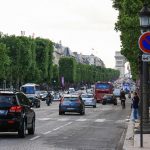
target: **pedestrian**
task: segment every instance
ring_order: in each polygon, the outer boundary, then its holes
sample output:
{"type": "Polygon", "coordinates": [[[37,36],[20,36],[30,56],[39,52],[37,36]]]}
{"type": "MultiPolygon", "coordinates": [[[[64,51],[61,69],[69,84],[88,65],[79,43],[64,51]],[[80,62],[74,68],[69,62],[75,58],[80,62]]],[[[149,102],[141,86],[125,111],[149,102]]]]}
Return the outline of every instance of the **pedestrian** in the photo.
{"type": "Polygon", "coordinates": [[[137,92],[134,92],[134,94],[132,100],[131,109],[132,107],[132,111],[131,118],[132,116],[132,121],[136,122],[139,118],[138,108],[139,106],[138,107],[139,103],[139,98],[137,92]]]}

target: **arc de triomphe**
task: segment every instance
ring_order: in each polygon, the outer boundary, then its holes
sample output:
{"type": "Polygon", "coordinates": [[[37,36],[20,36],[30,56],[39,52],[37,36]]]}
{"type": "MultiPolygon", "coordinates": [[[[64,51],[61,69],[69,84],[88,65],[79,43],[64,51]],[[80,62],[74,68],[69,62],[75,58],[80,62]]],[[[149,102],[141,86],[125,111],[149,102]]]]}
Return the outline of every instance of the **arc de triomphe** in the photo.
{"type": "Polygon", "coordinates": [[[121,55],[120,51],[116,51],[115,54],[115,69],[119,70],[120,72],[120,77],[124,77],[125,73],[125,66],[126,60],[124,56],[122,55],[121,55]]]}

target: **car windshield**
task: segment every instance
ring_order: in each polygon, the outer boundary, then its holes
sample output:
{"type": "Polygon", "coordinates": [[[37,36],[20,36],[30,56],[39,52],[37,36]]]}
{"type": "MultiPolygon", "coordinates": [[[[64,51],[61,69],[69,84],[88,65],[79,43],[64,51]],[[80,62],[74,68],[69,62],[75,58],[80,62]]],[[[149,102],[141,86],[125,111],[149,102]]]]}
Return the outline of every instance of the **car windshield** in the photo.
{"type": "Polygon", "coordinates": [[[93,95],[81,95],[82,98],[93,98],[93,95]]]}
{"type": "Polygon", "coordinates": [[[26,94],[35,94],[35,91],[33,86],[25,86],[27,87],[22,87],[21,91],[22,89],[22,93],[23,92],[26,94]]]}
{"type": "Polygon", "coordinates": [[[64,97],[64,101],[74,101],[78,100],[78,97],[64,97]]]}
{"type": "Polygon", "coordinates": [[[110,85],[106,83],[97,83],[96,85],[96,89],[109,89],[110,87],[110,85]]]}
{"type": "Polygon", "coordinates": [[[5,107],[13,105],[17,104],[16,103],[16,98],[12,95],[0,95],[0,107],[5,107]]]}

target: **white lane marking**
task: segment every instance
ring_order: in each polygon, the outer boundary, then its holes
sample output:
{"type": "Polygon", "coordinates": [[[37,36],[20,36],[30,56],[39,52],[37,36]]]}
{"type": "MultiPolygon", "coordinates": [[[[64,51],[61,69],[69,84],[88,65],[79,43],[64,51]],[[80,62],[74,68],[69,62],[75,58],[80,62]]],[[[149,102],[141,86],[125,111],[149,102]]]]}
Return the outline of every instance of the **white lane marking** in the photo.
{"type": "Polygon", "coordinates": [[[81,118],[79,119],[75,120],[77,121],[86,121],[88,119],[81,118]]]}
{"type": "Polygon", "coordinates": [[[40,136],[36,136],[30,139],[32,142],[32,140],[36,140],[36,139],[40,138],[40,136]]]}
{"type": "Polygon", "coordinates": [[[59,129],[64,127],[72,123],[73,122],[70,122],[66,124],[58,127],[52,130],[53,131],[48,131],[42,134],[44,134],[45,135],[57,130],[59,130],[59,129]]]}
{"type": "Polygon", "coordinates": [[[107,119],[96,119],[95,122],[103,122],[107,119]]]}
{"type": "Polygon", "coordinates": [[[44,121],[51,120],[53,118],[37,118],[37,120],[44,121]]]}
{"type": "Polygon", "coordinates": [[[45,135],[51,133],[53,131],[48,131],[42,134],[44,134],[45,135]]]}
{"type": "Polygon", "coordinates": [[[64,127],[72,123],[73,122],[70,122],[66,124],[58,127],[52,130],[54,131],[59,130],[59,129],[64,127]]]}
{"type": "Polygon", "coordinates": [[[124,120],[118,120],[114,123],[124,123],[126,121],[124,120]]]}
{"type": "Polygon", "coordinates": [[[68,118],[60,118],[62,119],[58,119],[58,121],[68,121],[70,119],[68,118]]]}

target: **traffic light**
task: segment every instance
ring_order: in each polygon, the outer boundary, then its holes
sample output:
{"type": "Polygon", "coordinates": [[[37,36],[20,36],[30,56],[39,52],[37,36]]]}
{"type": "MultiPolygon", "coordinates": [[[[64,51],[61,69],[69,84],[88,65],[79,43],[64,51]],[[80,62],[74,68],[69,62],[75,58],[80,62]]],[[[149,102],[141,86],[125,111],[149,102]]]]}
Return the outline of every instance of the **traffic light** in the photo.
{"type": "Polygon", "coordinates": [[[142,73],[142,54],[139,54],[138,57],[138,63],[139,73],[142,73]]]}

